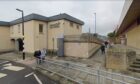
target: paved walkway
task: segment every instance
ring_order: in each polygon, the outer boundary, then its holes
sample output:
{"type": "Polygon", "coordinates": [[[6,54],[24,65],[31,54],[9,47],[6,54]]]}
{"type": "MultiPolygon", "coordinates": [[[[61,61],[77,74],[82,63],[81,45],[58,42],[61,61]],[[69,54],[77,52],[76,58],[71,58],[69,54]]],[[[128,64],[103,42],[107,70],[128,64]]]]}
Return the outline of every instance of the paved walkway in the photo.
{"type": "MultiPolygon", "coordinates": [[[[42,68],[42,70],[46,70],[47,71],[52,72],[51,76],[55,77],[56,74],[59,75],[63,76],[63,78],[69,79],[77,82],[83,84],[98,84],[98,80],[97,82],[98,77],[97,74],[102,74],[103,75],[99,78],[100,82],[99,84],[124,84],[122,83],[114,82],[111,80],[109,79],[113,78],[117,79],[117,81],[129,82],[126,84],[139,84],[140,81],[134,79],[128,78],[123,77],[119,75],[113,75],[107,72],[104,72],[105,68],[105,55],[102,55],[100,51],[98,51],[95,55],[88,59],[80,59],[68,57],[64,57],[62,58],[54,56],[55,57],[51,57],[49,56],[45,58],[47,59],[45,63],[41,65],[37,65],[37,67],[42,68]],[[98,70],[102,70],[103,71],[101,71],[98,73],[98,70]],[[103,77],[108,77],[107,80],[103,77]],[[91,70],[94,68],[95,70],[91,70]],[[95,69],[99,69],[97,70],[95,69]]],[[[9,53],[1,55],[0,54],[0,58],[8,59],[25,64],[32,67],[36,67],[36,62],[33,56],[31,57],[26,58],[26,60],[22,60],[22,56],[19,55],[14,53],[9,53]]],[[[66,84],[65,82],[64,84],[66,84]]]]}
{"type": "Polygon", "coordinates": [[[36,67],[36,58],[35,60],[34,56],[26,56],[26,59],[24,60],[22,59],[22,55],[21,54],[17,54],[12,52],[11,53],[7,53],[3,54],[0,55],[0,59],[8,60],[18,62],[26,65],[29,66],[34,67],[32,68],[36,67]]]}

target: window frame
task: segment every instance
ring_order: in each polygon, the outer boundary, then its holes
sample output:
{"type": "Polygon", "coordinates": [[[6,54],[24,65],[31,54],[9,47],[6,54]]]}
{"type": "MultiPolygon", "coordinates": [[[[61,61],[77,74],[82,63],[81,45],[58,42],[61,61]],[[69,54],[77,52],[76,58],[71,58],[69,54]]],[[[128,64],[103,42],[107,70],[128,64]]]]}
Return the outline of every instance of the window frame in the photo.
{"type": "Polygon", "coordinates": [[[74,23],[72,22],[70,22],[70,27],[73,27],[74,25],[74,23]]]}
{"type": "Polygon", "coordinates": [[[44,28],[43,30],[44,25],[43,24],[39,24],[39,34],[43,34],[43,32],[44,28]]]}

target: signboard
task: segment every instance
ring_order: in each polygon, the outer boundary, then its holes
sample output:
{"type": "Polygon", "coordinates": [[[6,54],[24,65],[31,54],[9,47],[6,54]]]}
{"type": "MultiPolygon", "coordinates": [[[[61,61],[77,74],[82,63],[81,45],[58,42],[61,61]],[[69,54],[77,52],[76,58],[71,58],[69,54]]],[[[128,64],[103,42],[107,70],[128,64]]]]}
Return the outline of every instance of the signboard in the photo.
{"type": "Polygon", "coordinates": [[[59,28],[60,26],[60,22],[56,22],[58,23],[50,24],[50,28],[59,28]]]}

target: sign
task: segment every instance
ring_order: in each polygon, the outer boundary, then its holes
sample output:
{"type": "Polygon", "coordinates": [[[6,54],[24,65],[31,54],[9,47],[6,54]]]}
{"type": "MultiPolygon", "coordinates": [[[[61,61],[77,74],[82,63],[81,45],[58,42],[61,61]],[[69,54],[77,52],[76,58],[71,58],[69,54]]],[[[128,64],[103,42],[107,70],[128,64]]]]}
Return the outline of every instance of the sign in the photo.
{"type": "Polygon", "coordinates": [[[50,24],[50,28],[59,28],[60,26],[60,22],[56,22],[58,23],[50,24]]]}

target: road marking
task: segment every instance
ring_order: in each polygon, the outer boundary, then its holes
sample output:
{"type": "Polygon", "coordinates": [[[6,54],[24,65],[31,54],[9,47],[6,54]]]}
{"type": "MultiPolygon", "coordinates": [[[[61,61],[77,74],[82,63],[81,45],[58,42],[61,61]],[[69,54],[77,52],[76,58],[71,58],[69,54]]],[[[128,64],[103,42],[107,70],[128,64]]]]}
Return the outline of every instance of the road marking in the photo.
{"type": "Polygon", "coordinates": [[[27,77],[28,77],[34,74],[34,72],[32,72],[26,75],[24,76],[27,77]]]}
{"type": "Polygon", "coordinates": [[[8,63],[10,61],[3,61],[5,62],[1,62],[0,64],[8,63]]]}
{"type": "Polygon", "coordinates": [[[7,74],[1,73],[0,74],[0,78],[7,76],[7,74]]]}
{"type": "Polygon", "coordinates": [[[2,65],[4,66],[12,66],[12,64],[10,63],[6,64],[2,65]]]}
{"type": "Polygon", "coordinates": [[[39,78],[38,78],[36,74],[33,74],[35,78],[39,84],[43,84],[39,78]]]}
{"type": "Polygon", "coordinates": [[[15,71],[19,71],[25,69],[24,67],[14,66],[7,66],[3,68],[5,69],[15,71]]]}

